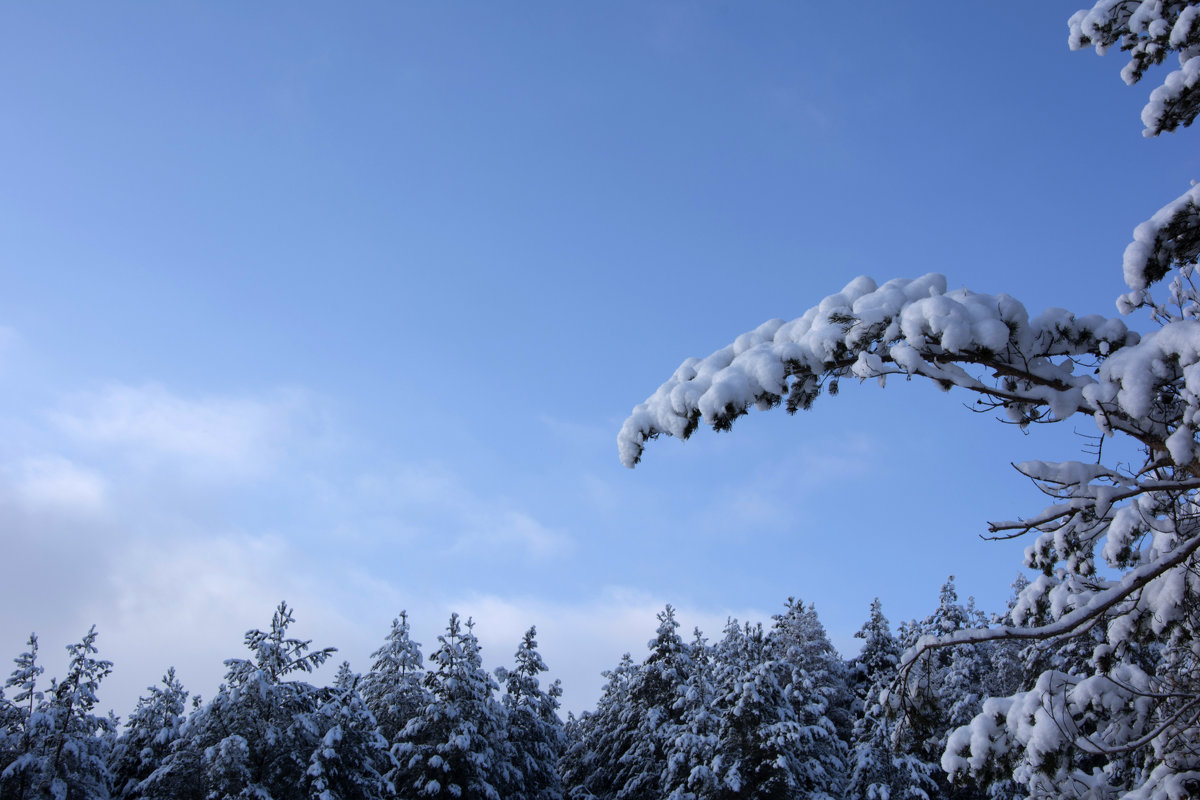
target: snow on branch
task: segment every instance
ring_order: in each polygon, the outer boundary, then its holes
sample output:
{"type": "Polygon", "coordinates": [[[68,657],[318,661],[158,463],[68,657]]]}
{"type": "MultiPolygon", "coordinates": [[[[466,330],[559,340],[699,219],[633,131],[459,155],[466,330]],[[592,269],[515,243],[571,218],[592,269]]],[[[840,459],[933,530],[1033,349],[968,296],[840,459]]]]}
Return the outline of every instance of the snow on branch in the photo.
{"type": "MultiPolygon", "coordinates": [[[[1087,596],[1085,603],[1047,625],[1028,627],[1002,626],[966,629],[938,637],[928,636],[919,641],[916,646],[905,653],[900,664],[902,681],[906,669],[928,652],[944,648],[990,641],[1019,640],[1043,640],[1058,639],[1072,635],[1093,624],[1115,607],[1169,571],[1184,565],[1200,546],[1200,536],[1193,536],[1182,545],[1154,561],[1129,572],[1105,589],[1087,596]]],[[[1169,613],[1169,609],[1152,609],[1153,613],[1169,613]]]]}
{"type": "MultiPolygon", "coordinates": [[[[1135,292],[1143,292],[1152,284],[1165,277],[1172,268],[1195,264],[1200,251],[1200,186],[1193,186],[1190,190],[1164,206],[1148,220],[1138,225],[1134,231],[1134,239],[1125,250],[1123,264],[1125,282],[1135,292]]],[[[1130,307],[1140,304],[1141,296],[1135,296],[1125,303],[1130,307]]]]}
{"type": "Polygon", "coordinates": [[[1091,46],[1102,55],[1115,44],[1131,55],[1121,74],[1126,83],[1131,85],[1141,80],[1150,68],[1163,63],[1169,54],[1177,52],[1180,68],[1168,74],[1161,85],[1153,90],[1142,113],[1145,135],[1149,137],[1191,125],[1200,111],[1200,27],[1196,6],[1186,0],[1101,0],[1090,9],[1078,11],[1069,20],[1069,46],[1075,50],[1091,46]]]}
{"type": "Polygon", "coordinates": [[[895,279],[880,286],[863,276],[792,321],[770,320],[704,359],[688,358],[652,396],[632,410],[618,437],[621,462],[631,468],[640,461],[646,441],[663,434],[687,439],[702,421],[719,431],[727,428],[752,405],[763,410],[785,402],[789,412],[809,408],[824,384],[834,393],[839,377],[885,379],[888,374],[920,375],[947,389],[955,385],[985,395],[1018,423],[1063,419],[1079,412],[1101,412],[1101,403],[1087,401],[1084,390],[1098,382],[1091,372],[1076,373],[1077,361],[1100,359],[1139,340],[1120,320],[1093,315],[1078,317],[1062,309],[1050,309],[1031,321],[1024,305],[1008,295],[977,294],[965,289],[947,291],[944,275],[930,274],[914,280],[895,279]]]}

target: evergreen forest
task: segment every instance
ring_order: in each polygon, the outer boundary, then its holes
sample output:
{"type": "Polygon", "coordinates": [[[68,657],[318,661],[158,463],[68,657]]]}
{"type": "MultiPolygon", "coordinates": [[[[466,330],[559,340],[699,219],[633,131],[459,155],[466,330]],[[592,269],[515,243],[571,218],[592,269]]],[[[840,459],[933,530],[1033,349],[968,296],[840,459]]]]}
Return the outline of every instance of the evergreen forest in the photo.
{"type": "MultiPolygon", "coordinates": [[[[673,607],[663,608],[644,654],[625,654],[611,669],[595,710],[560,718],[560,682],[546,683],[534,627],[517,644],[511,666],[485,671],[473,623],[454,614],[430,653],[412,640],[407,613],[396,617],[365,674],[342,662],[330,686],[315,686],[306,679],[336,652],[290,636],[293,610],[280,603],[267,629],[246,632],[242,657],[227,659],[225,680],[211,699],[190,696],[170,668],[124,718],[100,713],[100,686],[114,665],[100,657],[95,628],[68,648],[69,662],[64,676],[45,679],[36,635],[31,635],[0,692],[0,797],[16,800],[46,797],[87,800],[254,798],[321,800],[395,798],[487,798],[500,800],[770,798],[1002,800],[1027,797],[1034,775],[947,773],[941,759],[956,730],[970,723],[988,698],[1009,696],[1020,688],[1024,675],[1051,667],[1069,672],[1087,657],[1077,642],[1057,649],[994,641],[924,652],[910,668],[908,692],[895,692],[901,653],[922,639],[1010,621],[959,599],[952,577],[942,586],[936,607],[925,619],[906,621],[893,631],[877,599],[858,633],[862,652],[847,660],[833,648],[814,606],[790,597],[769,625],[730,620],[718,637],[682,632],[673,607]]],[[[1132,790],[1150,753],[1133,751],[1105,771],[1132,790]]],[[[1145,669],[1154,670],[1155,653],[1146,651],[1145,669]]]]}

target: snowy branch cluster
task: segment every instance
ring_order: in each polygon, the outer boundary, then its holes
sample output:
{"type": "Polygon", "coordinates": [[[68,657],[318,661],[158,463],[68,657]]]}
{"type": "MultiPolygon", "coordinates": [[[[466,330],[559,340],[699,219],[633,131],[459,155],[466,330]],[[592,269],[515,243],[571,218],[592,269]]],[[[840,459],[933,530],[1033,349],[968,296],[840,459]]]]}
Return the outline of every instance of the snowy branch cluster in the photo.
{"type": "MultiPolygon", "coordinates": [[[[943,764],[963,780],[993,774],[998,763],[1037,796],[1169,798],[1200,796],[1200,525],[1196,500],[1200,482],[1200,299],[1193,276],[1200,245],[1200,194],[1195,186],[1137,227],[1123,261],[1129,292],[1117,300],[1121,313],[1146,310],[1155,329],[1139,335],[1121,321],[1051,309],[1033,317],[1013,297],[948,290],[940,274],[878,284],[861,277],[793,321],[771,320],[704,359],[689,359],[627,419],[618,438],[621,461],[631,468],[641,459],[646,441],[663,434],[686,439],[703,423],[722,431],[751,408],[808,409],[823,390],[835,395],[841,379],[927,378],[945,389],[965,389],[977,396],[977,408],[996,410],[1020,426],[1086,415],[1094,420],[1099,437],[1126,437],[1144,456],[1135,464],[1030,461],[1017,467],[1052,499],[1051,505],[1023,519],[990,524],[995,536],[1029,536],[1024,564],[1037,572],[1014,606],[1011,624],[922,640],[905,656],[900,673],[911,693],[922,656],[934,650],[987,641],[1033,641],[1055,650],[1065,640],[1087,642],[1090,654],[1067,670],[1046,669],[1006,700],[997,698],[950,740],[943,764]],[[1151,287],[1165,281],[1165,295],[1156,297],[1151,287]],[[1150,652],[1157,669],[1144,668],[1150,652]]],[[[1151,94],[1142,116],[1148,136],[1190,125],[1200,111],[1200,3],[1165,0],[1104,0],[1070,18],[1072,48],[1093,46],[1101,53],[1115,45],[1131,54],[1122,77],[1134,84],[1174,52],[1180,63],[1151,94]]]]}

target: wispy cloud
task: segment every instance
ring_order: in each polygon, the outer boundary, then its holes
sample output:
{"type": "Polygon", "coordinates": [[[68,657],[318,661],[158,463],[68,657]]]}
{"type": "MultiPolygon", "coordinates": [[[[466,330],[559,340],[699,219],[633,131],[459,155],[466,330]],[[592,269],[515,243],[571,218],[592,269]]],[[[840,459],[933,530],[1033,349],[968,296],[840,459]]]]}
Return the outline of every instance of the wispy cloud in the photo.
{"type": "Polygon", "coordinates": [[[49,416],[55,427],[72,439],[123,453],[136,459],[155,463],[170,462],[221,472],[232,470],[239,477],[265,471],[280,457],[287,446],[294,443],[296,430],[308,423],[313,413],[310,403],[300,391],[282,391],[268,397],[227,396],[184,397],[154,383],[137,386],[113,384],[100,391],[75,395],[49,416]]]}
{"type": "Polygon", "coordinates": [[[105,480],[97,473],[58,455],[25,458],[6,470],[14,498],[29,511],[74,517],[91,515],[105,509],[107,489],[105,480]]]}
{"type": "Polygon", "coordinates": [[[531,512],[516,505],[509,498],[485,494],[444,465],[433,463],[396,465],[385,471],[377,471],[359,476],[341,503],[347,513],[368,521],[376,534],[393,535],[399,533],[412,542],[432,544],[450,553],[468,556],[474,554],[490,559],[505,552],[542,559],[554,558],[570,551],[572,543],[566,533],[544,524],[531,512]]]}

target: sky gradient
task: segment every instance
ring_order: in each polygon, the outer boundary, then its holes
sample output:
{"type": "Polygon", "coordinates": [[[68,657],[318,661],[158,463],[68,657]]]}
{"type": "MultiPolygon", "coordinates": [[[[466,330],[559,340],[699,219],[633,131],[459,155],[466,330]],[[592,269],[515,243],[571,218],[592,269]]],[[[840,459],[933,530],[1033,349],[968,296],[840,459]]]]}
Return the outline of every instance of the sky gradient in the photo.
{"type": "Polygon", "coordinates": [[[588,708],[625,649],[640,658],[664,602],[715,639],[727,616],[765,620],[791,595],[811,601],[846,656],[875,595],[893,623],[931,612],[947,574],[987,609],[1003,608],[1024,544],[981,542],[986,520],[1032,514],[1046,503],[1010,462],[1072,457],[1087,443],[1077,422],[1022,433],[922,384],[848,386],[804,415],[752,414],[728,433],[652,443],[636,471],[618,465],[615,438],[623,418],[688,356],[704,356],[770,317],[792,318],[862,273],[881,281],[942,271],[952,287],[1014,294],[1035,314],[1049,305],[1112,315],[1132,227],[1186,189],[1200,162],[1186,135],[1144,141],[1138,115],[1150,86],[1124,87],[1118,57],[1068,51],[1066,21],[1078,4],[859,3],[852,19],[837,3],[650,3],[357,3],[6,5],[0,11],[0,553],[0,658],[14,657],[34,629],[53,674],[64,645],[97,624],[101,654],[116,663],[100,699],[121,713],[172,664],[188,688],[210,697],[247,628],[266,626],[279,599],[296,607],[298,633],[366,670],[394,615],[406,608],[427,654],[452,610],[475,617],[489,667],[506,664],[530,623],[572,710],[588,708]]]}

